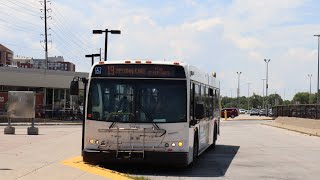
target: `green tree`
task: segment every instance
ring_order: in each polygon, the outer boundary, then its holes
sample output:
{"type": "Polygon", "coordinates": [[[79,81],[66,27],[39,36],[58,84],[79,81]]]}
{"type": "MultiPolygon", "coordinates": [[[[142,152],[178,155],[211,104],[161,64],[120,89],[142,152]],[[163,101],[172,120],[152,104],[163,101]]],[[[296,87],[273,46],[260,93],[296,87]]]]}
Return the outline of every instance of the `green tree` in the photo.
{"type": "Polygon", "coordinates": [[[283,100],[279,94],[270,94],[268,97],[268,104],[272,107],[276,105],[281,105],[283,104],[283,100]]]}
{"type": "Polygon", "coordinates": [[[263,101],[262,96],[256,94],[252,94],[254,95],[250,97],[251,106],[249,107],[254,108],[261,108],[263,104],[263,101]]]}
{"type": "Polygon", "coordinates": [[[309,104],[309,93],[307,92],[299,92],[295,94],[292,101],[293,104],[309,104]]]}

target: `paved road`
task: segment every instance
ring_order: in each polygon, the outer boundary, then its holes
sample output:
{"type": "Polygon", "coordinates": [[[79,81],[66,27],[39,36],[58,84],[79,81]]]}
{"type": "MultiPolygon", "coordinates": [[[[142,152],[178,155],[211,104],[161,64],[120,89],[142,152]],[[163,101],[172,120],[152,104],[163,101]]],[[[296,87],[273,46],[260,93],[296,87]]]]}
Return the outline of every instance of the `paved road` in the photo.
{"type": "MultiPolygon", "coordinates": [[[[192,168],[156,168],[148,166],[134,167],[123,166],[119,167],[107,167],[124,173],[128,172],[136,175],[149,177],[151,179],[263,179],[320,179],[320,138],[289,131],[272,127],[261,125],[261,121],[254,121],[223,121],[221,130],[222,134],[219,138],[216,149],[210,149],[200,156],[198,163],[192,168]]],[[[3,127],[0,127],[0,179],[94,179],[103,179],[102,177],[87,173],[80,170],[65,166],[59,163],[64,159],[80,155],[81,126],[50,126],[45,127],[40,127],[40,136],[26,136],[26,127],[17,127],[17,135],[11,136],[3,135],[3,127]]]]}

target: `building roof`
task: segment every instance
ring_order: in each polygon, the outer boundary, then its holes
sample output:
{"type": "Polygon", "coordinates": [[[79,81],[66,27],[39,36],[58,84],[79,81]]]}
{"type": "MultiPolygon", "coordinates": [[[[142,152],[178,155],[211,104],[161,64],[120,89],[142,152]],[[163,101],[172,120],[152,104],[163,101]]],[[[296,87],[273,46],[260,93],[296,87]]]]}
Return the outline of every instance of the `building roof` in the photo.
{"type": "Polygon", "coordinates": [[[0,50],[2,51],[4,51],[12,53],[14,52],[2,44],[0,44],[0,50]]]}

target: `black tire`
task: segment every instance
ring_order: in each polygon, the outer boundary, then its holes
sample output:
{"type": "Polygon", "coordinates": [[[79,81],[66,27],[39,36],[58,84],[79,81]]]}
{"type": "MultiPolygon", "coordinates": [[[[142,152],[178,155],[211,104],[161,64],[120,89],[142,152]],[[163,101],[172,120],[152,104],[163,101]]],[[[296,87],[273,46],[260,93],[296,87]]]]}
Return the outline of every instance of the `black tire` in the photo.
{"type": "Polygon", "coordinates": [[[211,146],[213,149],[216,147],[216,142],[218,133],[217,132],[217,126],[215,123],[214,130],[213,143],[211,146]]]}
{"type": "Polygon", "coordinates": [[[234,118],[236,116],[232,115],[231,114],[231,118],[234,118]]]}
{"type": "Polygon", "coordinates": [[[194,139],[193,154],[193,160],[192,164],[195,164],[198,158],[199,147],[198,134],[196,131],[194,139]]]}

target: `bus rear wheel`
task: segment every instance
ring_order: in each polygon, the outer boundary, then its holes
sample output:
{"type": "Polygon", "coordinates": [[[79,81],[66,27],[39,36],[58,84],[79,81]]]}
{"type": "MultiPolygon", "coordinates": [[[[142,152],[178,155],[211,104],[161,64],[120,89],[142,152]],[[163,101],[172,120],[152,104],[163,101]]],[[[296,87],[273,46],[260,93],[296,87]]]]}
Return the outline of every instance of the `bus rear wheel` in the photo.
{"type": "Polygon", "coordinates": [[[214,131],[213,142],[214,143],[210,146],[214,149],[216,145],[216,143],[218,133],[217,129],[217,125],[215,123],[214,127],[214,131]]]}
{"type": "Polygon", "coordinates": [[[194,139],[193,154],[193,163],[192,161],[193,164],[197,161],[199,148],[198,135],[196,132],[194,139]]]}

